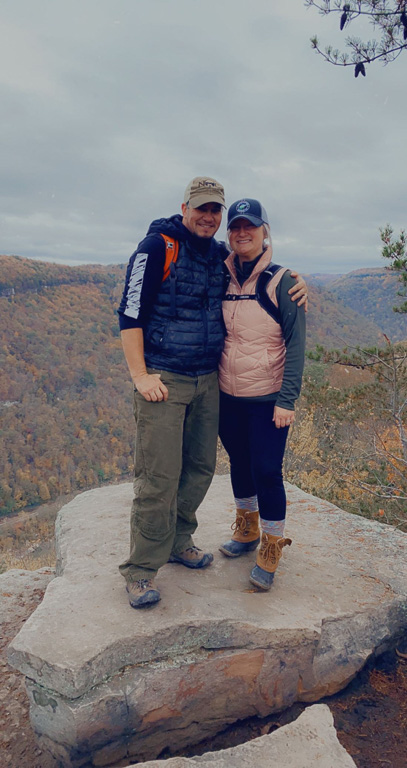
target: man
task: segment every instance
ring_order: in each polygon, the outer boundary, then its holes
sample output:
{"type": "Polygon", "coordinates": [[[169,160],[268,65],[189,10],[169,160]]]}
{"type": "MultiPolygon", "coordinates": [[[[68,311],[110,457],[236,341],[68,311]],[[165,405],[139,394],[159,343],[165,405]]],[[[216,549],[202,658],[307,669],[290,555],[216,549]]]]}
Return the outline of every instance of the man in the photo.
{"type": "MultiPolygon", "coordinates": [[[[153,580],[159,568],[167,562],[179,563],[192,569],[205,568],[213,562],[213,555],[194,546],[192,536],[197,526],[196,512],[210,485],[215,469],[218,426],[218,393],[217,370],[224,339],[222,304],[224,285],[223,262],[227,254],[225,246],[213,239],[221,223],[225,200],[223,187],[213,178],[197,177],[186,188],[181,214],[154,221],[129,262],[123,296],[119,310],[121,335],[125,356],[135,389],[134,410],[137,427],[136,434],[134,495],[131,517],[131,542],[129,559],[119,567],[126,581],[130,605],[134,608],[149,606],[160,600],[160,593],[153,580]],[[168,263],[167,254],[179,247],[177,258],[168,263]]],[[[305,291],[301,288],[299,298],[305,291]]]]}

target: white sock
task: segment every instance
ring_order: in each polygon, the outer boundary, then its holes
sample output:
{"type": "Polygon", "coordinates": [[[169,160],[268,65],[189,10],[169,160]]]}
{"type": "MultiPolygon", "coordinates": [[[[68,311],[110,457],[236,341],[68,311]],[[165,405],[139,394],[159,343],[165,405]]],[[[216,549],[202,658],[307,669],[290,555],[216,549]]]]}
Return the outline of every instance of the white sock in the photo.
{"type": "Polygon", "coordinates": [[[254,511],[258,511],[258,502],[257,495],[253,496],[244,498],[235,498],[236,509],[246,509],[252,512],[254,511]]]}
{"type": "Polygon", "coordinates": [[[284,533],[285,523],[285,519],[277,521],[273,521],[261,519],[260,520],[261,529],[264,533],[275,536],[283,537],[284,533]]]}

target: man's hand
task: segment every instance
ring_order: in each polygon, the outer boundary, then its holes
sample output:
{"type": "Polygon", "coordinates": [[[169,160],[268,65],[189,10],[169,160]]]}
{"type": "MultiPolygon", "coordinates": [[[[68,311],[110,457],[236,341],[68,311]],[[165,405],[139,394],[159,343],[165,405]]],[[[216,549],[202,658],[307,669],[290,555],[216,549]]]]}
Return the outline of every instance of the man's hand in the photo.
{"type": "Polygon", "coordinates": [[[275,406],[274,411],[273,420],[277,428],[285,427],[290,425],[290,424],[294,423],[295,419],[295,415],[294,411],[285,409],[277,406],[275,406]]]}
{"type": "Polygon", "coordinates": [[[154,402],[167,401],[168,399],[168,389],[161,380],[161,374],[153,374],[143,373],[133,379],[133,380],[138,392],[148,401],[154,402]]]}
{"type": "Polygon", "coordinates": [[[121,336],[123,348],[130,374],[133,382],[138,391],[147,401],[154,402],[159,402],[168,400],[168,390],[161,380],[161,375],[157,373],[149,374],[146,369],[144,354],[144,338],[142,328],[135,328],[126,329],[121,331],[121,336]]]}
{"type": "Polygon", "coordinates": [[[305,312],[309,311],[308,310],[308,292],[307,285],[304,279],[295,271],[291,271],[291,276],[298,281],[288,292],[292,297],[291,301],[298,301],[298,306],[304,305],[305,312]]]}

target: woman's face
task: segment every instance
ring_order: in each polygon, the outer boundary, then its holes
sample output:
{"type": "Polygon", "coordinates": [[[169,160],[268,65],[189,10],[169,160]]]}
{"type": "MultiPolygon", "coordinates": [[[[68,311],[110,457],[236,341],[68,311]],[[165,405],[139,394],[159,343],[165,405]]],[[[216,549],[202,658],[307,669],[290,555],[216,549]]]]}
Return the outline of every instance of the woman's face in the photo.
{"type": "Polygon", "coordinates": [[[263,250],[263,241],[264,237],[263,226],[257,227],[245,218],[239,218],[232,223],[229,229],[229,240],[231,248],[239,257],[241,261],[251,261],[261,254],[263,250]]]}

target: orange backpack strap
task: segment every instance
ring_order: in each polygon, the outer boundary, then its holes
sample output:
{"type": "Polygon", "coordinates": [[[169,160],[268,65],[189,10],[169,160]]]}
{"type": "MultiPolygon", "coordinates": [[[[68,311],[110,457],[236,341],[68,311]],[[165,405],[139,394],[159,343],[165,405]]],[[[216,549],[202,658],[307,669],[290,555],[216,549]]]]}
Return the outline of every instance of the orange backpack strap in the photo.
{"type": "Polygon", "coordinates": [[[169,276],[171,263],[175,263],[177,260],[179,249],[179,243],[174,239],[161,233],[160,233],[165,242],[166,250],[164,269],[162,281],[165,281],[168,276],[169,276]]]}

